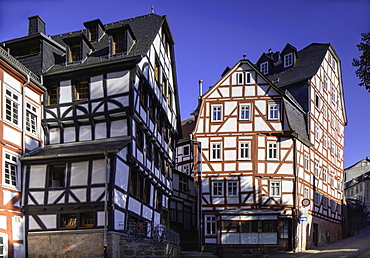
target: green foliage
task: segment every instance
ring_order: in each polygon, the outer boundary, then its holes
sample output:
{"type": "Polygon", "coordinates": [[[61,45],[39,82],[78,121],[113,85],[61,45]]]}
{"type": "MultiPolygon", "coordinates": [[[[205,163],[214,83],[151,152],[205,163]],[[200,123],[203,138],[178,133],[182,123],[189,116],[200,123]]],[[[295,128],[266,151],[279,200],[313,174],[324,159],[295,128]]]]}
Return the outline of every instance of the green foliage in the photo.
{"type": "Polygon", "coordinates": [[[358,50],[362,52],[362,54],[359,58],[359,59],[355,58],[353,59],[352,64],[353,66],[357,67],[356,74],[357,76],[360,80],[359,86],[364,86],[370,93],[370,32],[366,33],[362,33],[361,36],[362,36],[361,43],[357,45],[358,50]]]}

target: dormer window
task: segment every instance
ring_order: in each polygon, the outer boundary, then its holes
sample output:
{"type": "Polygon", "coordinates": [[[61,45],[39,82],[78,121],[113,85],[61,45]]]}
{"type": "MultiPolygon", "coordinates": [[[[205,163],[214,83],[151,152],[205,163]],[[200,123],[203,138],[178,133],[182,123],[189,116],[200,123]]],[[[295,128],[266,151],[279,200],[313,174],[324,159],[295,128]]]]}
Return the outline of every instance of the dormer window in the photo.
{"type": "Polygon", "coordinates": [[[71,44],[69,47],[69,62],[76,62],[81,60],[81,45],[78,43],[74,43],[76,44],[71,44]]]}
{"type": "Polygon", "coordinates": [[[288,67],[293,65],[293,53],[289,53],[285,55],[284,56],[284,68],[288,67]]]}
{"type": "Polygon", "coordinates": [[[89,31],[89,38],[90,42],[96,42],[98,39],[98,31],[96,26],[94,26],[90,28],[89,31]]]}
{"type": "Polygon", "coordinates": [[[118,34],[120,35],[114,35],[113,38],[113,54],[123,53],[126,52],[127,48],[127,47],[125,43],[125,39],[123,34],[118,34]]]}
{"type": "Polygon", "coordinates": [[[127,55],[130,51],[134,44],[135,40],[132,33],[130,28],[127,24],[122,27],[111,29],[106,31],[110,36],[111,45],[110,46],[110,51],[111,55],[116,55],[118,54],[123,55],[127,55]]]}
{"type": "Polygon", "coordinates": [[[268,74],[268,62],[264,62],[260,64],[260,71],[264,74],[266,74],[264,75],[268,74]]]}
{"type": "Polygon", "coordinates": [[[100,20],[101,19],[98,19],[90,21],[84,23],[84,27],[85,26],[87,30],[85,35],[89,41],[90,42],[98,42],[101,37],[103,36],[104,32],[104,26],[100,20]]]}

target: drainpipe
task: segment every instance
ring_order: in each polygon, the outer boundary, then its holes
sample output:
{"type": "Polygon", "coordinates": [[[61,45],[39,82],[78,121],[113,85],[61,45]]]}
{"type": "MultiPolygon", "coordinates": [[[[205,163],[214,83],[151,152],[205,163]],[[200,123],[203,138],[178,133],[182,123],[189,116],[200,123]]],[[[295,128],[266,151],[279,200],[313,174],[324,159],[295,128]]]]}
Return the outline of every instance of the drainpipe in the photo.
{"type": "Polygon", "coordinates": [[[108,155],[109,154],[105,151],[104,153],[106,165],[106,173],[105,188],[104,207],[105,220],[104,223],[104,233],[103,237],[104,247],[104,256],[105,258],[108,257],[107,252],[107,240],[108,222],[108,184],[110,169],[110,161],[108,155]]]}
{"type": "Polygon", "coordinates": [[[293,138],[294,146],[294,163],[293,161],[294,169],[293,167],[294,175],[294,196],[293,194],[294,200],[293,216],[292,227],[292,248],[295,253],[296,251],[296,237],[298,222],[298,218],[299,212],[297,208],[298,207],[297,203],[298,187],[298,181],[297,154],[297,142],[295,138],[293,138]]]}
{"type": "MultiPolygon", "coordinates": [[[[25,137],[26,137],[25,133],[26,127],[25,111],[26,110],[25,105],[25,88],[29,86],[30,84],[30,77],[28,73],[27,75],[27,80],[24,85],[23,83],[22,92],[22,142],[22,155],[26,154],[25,153],[26,147],[25,148],[26,142],[25,137]]],[[[28,256],[27,255],[27,248],[28,250],[26,243],[27,243],[27,239],[25,225],[25,218],[24,213],[22,210],[23,225],[22,229],[23,233],[23,244],[24,248],[23,249],[24,257],[28,256]]],[[[22,181],[21,190],[21,208],[23,205],[23,201],[25,197],[25,177],[23,169],[21,171],[23,172],[21,177],[22,181]],[[23,188],[22,190],[22,186],[23,184],[23,188]]]]}

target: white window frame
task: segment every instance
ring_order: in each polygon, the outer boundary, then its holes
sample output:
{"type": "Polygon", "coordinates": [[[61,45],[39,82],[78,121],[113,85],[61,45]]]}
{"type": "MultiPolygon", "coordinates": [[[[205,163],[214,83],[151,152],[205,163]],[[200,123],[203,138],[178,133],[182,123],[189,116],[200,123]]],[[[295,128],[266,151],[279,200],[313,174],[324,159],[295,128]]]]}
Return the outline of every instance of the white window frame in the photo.
{"type": "Polygon", "coordinates": [[[216,233],[216,217],[213,215],[206,215],[205,218],[205,235],[215,235],[216,233]]]}
{"type": "Polygon", "coordinates": [[[4,162],[3,167],[4,165],[3,180],[3,185],[12,188],[20,189],[19,174],[19,163],[18,156],[17,154],[2,150],[4,151],[3,158],[4,162]],[[13,185],[13,181],[12,177],[15,177],[15,182],[13,185]],[[12,171],[12,168],[16,169],[14,170],[16,171],[12,171]],[[5,182],[8,181],[9,179],[9,182],[5,182]]]}
{"type": "Polygon", "coordinates": [[[247,105],[245,102],[244,104],[240,104],[239,107],[239,120],[244,121],[250,121],[251,117],[251,104],[247,103],[247,105]]]}
{"type": "Polygon", "coordinates": [[[279,146],[278,142],[274,142],[271,141],[267,142],[267,160],[278,160],[279,158],[279,146]]]}
{"type": "Polygon", "coordinates": [[[212,196],[216,197],[220,197],[224,195],[224,182],[220,180],[214,180],[211,185],[212,187],[211,192],[212,190],[212,196]]]}
{"type": "Polygon", "coordinates": [[[251,84],[253,82],[252,77],[252,73],[250,72],[246,72],[245,75],[245,84],[251,84]]]}
{"type": "Polygon", "coordinates": [[[210,156],[210,160],[215,161],[222,160],[222,143],[218,142],[213,142],[211,143],[210,156]]]}
{"type": "Polygon", "coordinates": [[[237,196],[238,194],[238,181],[234,180],[231,180],[226,182],[226,189],[227,193],[226,191],[227,196],[237,196]]]}
{"type": "Polygon", "coordinates": [[[244,85],[245,83],[245,73],[243,72],[237,72],[236,75],[236,85],[244,85]]]}
{"type": "Polygon", "coordinates": [[[21,126],[21,95],[15,91],[7,87],[5,87],[5,91],[4,93],[5,97],[4,106],[4,117],[7,122],[19,127],[21,126]]]}
{"type": "Polygon", "coordinates": [[[285,55],[284,56],[284,68],[288,67],[293,65],[293,53],[289,53],[285,55]]]}
{"type": "Polygon", "coordinates": [[[29,133],[37,136],[38,134],[38,107],[30,102],[26,102],[26,126],[25,130],[29,133]]]}
{"type": "Polygon", "coordinates": [[[324,132],[323,137],[323,147],[326,148],[327,146],[327,136],[324,132]]]}
{"type": "Polygon", "coordinates": [[[221,122],[223,117],[222,112],[222,105],[218,104],[219,105],[211,105],[211,122],[221,122]]]}
{"type": "Polygon", "coordinates": [[[323,174],[322,178],[324,183],[327,183],[327,168],[323,168],[323,174]]]}
{"type": "Polygon", "coordinates": [[[309,154],[305,153],[304,156],[304,168],[306,171],[310,171],[310,159],[309,154]]]}
{"type": "Polygon", "coordinates": [[[280,197],[281,195],[281,181],[277,180],[271,180],[269,186],[270,193],[270,197],[280,197]]]}
{"type": "Polygon", "coordinates": [[[239,144],[239,160],[250,160],[250,144],[251,146],[250,141],[241,141],[237,144],[239,144]]]}
{"type": "Polygon", "coordinates": [[[304,186],[304,195],[303,193],[304,197],[305,198],[309,198],[310,197],[309,194],[309,188],[306,186],[304,186]]]}
{"type": "Polygon", "coordinates": [[[261,73],[266,74],[264,75],[268,74],[269,70],[268,72],[268,63],[267,61],[260,64],[260,69],[261,73]]]}
{"type": "Polygon", "coordinates": [[[315,177],[319,178],[319,163],[320,162],[316,161],[314,163],[314,173],[315,177]]]}
{"type": "Polygon", "coordinates": [[[278,103],[270,103],[272,104],[268,104],[268,120],[279,120],[280,114],[279,116],[280,112],[280,107],[278,103]]]}
{"type": "Polygon", "coordinates": [[[325,75],[324,76],[324,90],[328,91],[328,87],[329,83],[328,77],[325,75]]]}
{"type": "Polygon", "coordinates": [[[0,239],[1,237],[3,242],[1,245],[0,243],[0,247],[3,247],[3,254],[0,253],[0,257],[8,257],[8,235],[6,234],[0,233],[0,239]]]}

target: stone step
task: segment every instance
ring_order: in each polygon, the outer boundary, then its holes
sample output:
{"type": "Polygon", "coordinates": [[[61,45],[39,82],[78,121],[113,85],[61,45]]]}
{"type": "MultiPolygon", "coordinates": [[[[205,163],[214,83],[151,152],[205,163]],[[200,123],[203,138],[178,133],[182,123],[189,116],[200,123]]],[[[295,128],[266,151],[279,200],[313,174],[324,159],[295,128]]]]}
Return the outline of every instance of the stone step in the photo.
{"type": "Polygon", "coordinates": [[[218,256],[212,253],[204,252],[186,251],[181,251],[178,257],[181,258],[197,258],[195,257],[204,258],[218,258],[218,256]]]}

